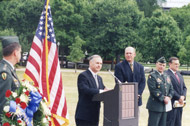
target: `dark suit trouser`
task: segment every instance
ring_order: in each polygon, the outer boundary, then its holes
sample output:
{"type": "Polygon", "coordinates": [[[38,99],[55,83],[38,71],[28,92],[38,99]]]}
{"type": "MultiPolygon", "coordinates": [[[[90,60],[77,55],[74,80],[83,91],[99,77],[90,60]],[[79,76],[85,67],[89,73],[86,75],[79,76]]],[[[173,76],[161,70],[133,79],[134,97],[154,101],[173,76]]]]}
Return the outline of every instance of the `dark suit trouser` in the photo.
{"type": "Polygon", "coordinates": [[[166,112],[158,112],[150,111],[149,109],[149,111],[148,126],[166,126],[167,114],[166,112]]]}
{"type": "Polygon", "coordinates": [[[75,120],[76,122],[76,126],[98,126],[98,122],[94,122],[83,120],[77,119],[75,120]]]}
{"type": "Polygon", "coordinates": [[[182,108],[173,108],[173,110],[169,112],[168,111],[167,120],[167,126],[181,126],[182,112],[183,111],[182,108]]]}

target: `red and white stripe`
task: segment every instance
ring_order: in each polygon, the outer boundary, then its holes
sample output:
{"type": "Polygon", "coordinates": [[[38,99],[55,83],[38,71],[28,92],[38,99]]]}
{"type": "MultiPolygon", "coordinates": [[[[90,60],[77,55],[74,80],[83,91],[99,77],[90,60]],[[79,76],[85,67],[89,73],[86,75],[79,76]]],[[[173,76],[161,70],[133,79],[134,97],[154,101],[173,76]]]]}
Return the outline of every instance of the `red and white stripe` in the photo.
{"type": "Polygon", "coordinates": [[[68,123],[68,114],[66,100],[64,91],[62,83],[62,80],[60,67],[57,49],[56,43],[48,42],[48,66],[46,66],[46,61],[44,41],[42,42],[35,36],[33,40],[32,46],[29,55],[25,73],[27,79],[28,76],[35,84],[35,86],[39,87],[39,90],[42,95],[48,99],[47,85],[46,78],[46,70],[48,67],[48,71],[49,91],[49,97],[50,102],[49,106],[53,115],[61,118],[54,118],[54,123],[56,126],[61,125],[65,125],[63,124],[68,123]]]}

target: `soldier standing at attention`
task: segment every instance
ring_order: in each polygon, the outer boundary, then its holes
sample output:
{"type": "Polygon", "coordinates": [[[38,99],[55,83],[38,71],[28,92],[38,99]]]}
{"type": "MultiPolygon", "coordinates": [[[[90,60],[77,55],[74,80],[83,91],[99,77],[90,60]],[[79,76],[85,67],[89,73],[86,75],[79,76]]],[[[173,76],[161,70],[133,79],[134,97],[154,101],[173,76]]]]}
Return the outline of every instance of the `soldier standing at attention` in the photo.
{"type": "MultiPolygon", "coordinates": [[[[6,103],[5,94],[7,90],[15,91],[20,85],[20,83],[15,71],[14,65],[20,61],[21,55],[21,47],[19,43],[18,37],[16,36],[2,36],[4,37],[0,37],[1,42],[2,40],[3,54],[3,58],[0,62],[0,114],[2,114],[4,104],[6,103]]],[[[0,122],[1,124],[1,120],[0,122]]]]}
{"type": "Polygon", "coordinates": [[[148,81],[147,81],[150,94],[147,104],[146,108],[148,109],[149,115],[148,122],[148,126],[166,126],[166,121],[167,117],[166,106],[167,104],[171,103],[171,99],[173,96],[174,92],[173,87],[171,83],[170,77],[166,74],[164,72],[166,65],[166,61],[164,57],[162,57],[156,61],[156,71],[153,71],[148,77],[148,81]]]}

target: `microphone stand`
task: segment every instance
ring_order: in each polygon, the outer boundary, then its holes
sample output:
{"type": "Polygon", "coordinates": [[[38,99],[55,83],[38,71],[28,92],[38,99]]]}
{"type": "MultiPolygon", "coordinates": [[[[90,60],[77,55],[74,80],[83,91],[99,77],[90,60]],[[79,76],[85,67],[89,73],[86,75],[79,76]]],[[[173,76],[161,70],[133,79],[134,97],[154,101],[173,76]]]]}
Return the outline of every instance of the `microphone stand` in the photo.
{"type": "Polygon", "coordinates": [[[110,70],[109,68],[108,71],[116,80],[120,85],[122,83],[110,70]]]}

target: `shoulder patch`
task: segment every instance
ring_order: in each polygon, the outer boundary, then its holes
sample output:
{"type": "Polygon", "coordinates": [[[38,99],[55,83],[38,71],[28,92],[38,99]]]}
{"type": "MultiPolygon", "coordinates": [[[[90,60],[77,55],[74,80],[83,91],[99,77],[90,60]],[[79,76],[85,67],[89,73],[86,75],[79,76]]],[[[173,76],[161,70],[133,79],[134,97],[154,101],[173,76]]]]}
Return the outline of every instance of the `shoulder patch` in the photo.
{"type": "Polygon", "coordinates": [[[2,79],[5,80],[6,80],[7,76],[7,73],[3,72],[1,75],[2,79]]]}

